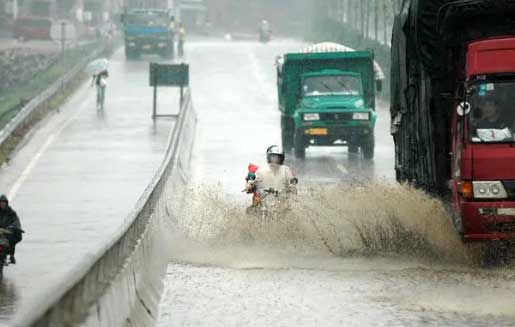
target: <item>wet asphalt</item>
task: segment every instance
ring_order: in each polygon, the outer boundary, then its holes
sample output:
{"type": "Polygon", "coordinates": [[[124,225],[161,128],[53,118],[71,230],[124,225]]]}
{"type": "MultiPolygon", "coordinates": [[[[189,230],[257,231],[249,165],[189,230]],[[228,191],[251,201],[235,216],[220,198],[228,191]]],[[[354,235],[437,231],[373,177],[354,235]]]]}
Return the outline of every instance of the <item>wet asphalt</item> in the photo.
{"type": "MultiPolygon", "coordinates": [[[[163,159],[168,139],[174,123],[173,119],[163,118],[155,122],[151,119],[152,105],[152,90],[148,85],[148,61],[162,59],[150,57],[131,62],[126,61],[122,49],[115,54],[110,63],[105,109],[97,110],[95,104],[95,89],[91,87],[88,80],[74,93],[58,112],[52,114],[42,122],[30,133],[9,162],[0,169],[0,191],[9,195],[12,206],[18,213],[25,231],[23,242],[17,248],[17,264],[5,268],[4,277],[0,284],[0,326],[14,317],[26,316],[49,301],[66,288],[71,277],[81,273],[102,251],[126,220],[163,159]]],[[[178,109],[178,92],[173,89],[161,89],[159,93],[159,112],[164,113],[176,113],[178,109]]]]}
{"type": "MultiPolygon", "coordinates": [[[[266,147],[280,143],[280,115],[277,102],[274,60],[276,56],[303,48],[303,42],[273,40],[269,45],[251,41],[237,42],[208,40],[186,44],[187,60],[191,65],[194,104],[198,115],[198,130],[193,158],[194,196],[200,197],[198,212],[182,216],[185,238],[174,243],[174,255],[165,278],[165,289],[160,307],[159,326],[432,326],[515,326],[515,276],[512,268],[485,270],[473,264],[407,256],[398,253],[344,254],[337,256],[318,245],[311,248],[311,243],[321,243],[319,235],[299,220],[272,225],[283,229],[269,233],[249,230],[263,225],[246,222],[243,211],[250,198],[241,192],[248,163],[264,164],[266,147]],[[243,233],[262,236],[261,242],[240,242],[243,233]]],[[[379,119],[376,129],[376,155],[373,161],[367,162],[347,153],[346,148],[309,148],[305,161],[295,160],[291,154],[287,154],[287,164],[292,166],[299,176],[301,191],[314,186],[322,189],[337,184],[367,183],[371,181],[389,184],[394,181],[394,147],[389,131],[388,102],[378,100],[379,119]]],[[[438,209],[436,202],[423,196],[415,197],[419,202],[402,202],[412,197],[399,191],[400,197],[388,199],[390,209],[408,207],[406,221],[415,221],[431,231],[434,241],[450,236],[448,253],[460,252],[453,233],[435,228],[438,209]]],[[[385,212],[368,212],[366,207],[382,208],[373,196],[361,198],[344,195],[341,200],[357,199],[362,202],[348,204],[360,210],[352,216],[361,216],[374,227],[373,214],[379,216],[385,212]]],[[[306,213],[306,222],[315,217],[335,224],[336,237],[357,237],[355,229],[337,230],[339,221],[347,217],[324,217],[324,207],[333,204],[321,202],[313,211],[306,213]]],[[[373,183],[368,189],[374,191],[373,183]]]]}

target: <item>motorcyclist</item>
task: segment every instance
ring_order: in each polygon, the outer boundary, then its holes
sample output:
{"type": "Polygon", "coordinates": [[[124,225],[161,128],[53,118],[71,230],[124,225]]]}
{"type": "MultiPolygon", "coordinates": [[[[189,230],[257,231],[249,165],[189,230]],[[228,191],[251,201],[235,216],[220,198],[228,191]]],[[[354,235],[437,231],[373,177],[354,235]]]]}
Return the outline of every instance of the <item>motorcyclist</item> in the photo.
{"type": "Polygon", "coordinates": [[[16,264],[15,253],[15,248],[16,244],[22,240],[22,235],[23,231],[21,228],[21,224],[17,214],[9,205],[9,201],[5,195],[0,195],[0,228],[9,230],[12,234],[7,234],[6,236],[10,244],[9,254],[10,256],[10,261],[12,264],[16,264]]]}
{"type": "Polygon", "coordinates": [[[285,154],[282,148],[273,144],[266,150],[267,165],[258,168],[256,172],[256,178],[253,186],[258,194],[263,195],[265,194],[267,190],[272,190],[282,194],[296,194],[297,192],[296,185],[298,180],[297,179],[290,168],[284,164],[285,158],[285,154]]]}
{"type": "Polygon", "coordinates": [[[270,40],[271,33],[271,29],[268,21],[267,20],[263,20],[261,23],[260,29],[259,30],[260,40],[261,42],[265,42],[270,40]]]}

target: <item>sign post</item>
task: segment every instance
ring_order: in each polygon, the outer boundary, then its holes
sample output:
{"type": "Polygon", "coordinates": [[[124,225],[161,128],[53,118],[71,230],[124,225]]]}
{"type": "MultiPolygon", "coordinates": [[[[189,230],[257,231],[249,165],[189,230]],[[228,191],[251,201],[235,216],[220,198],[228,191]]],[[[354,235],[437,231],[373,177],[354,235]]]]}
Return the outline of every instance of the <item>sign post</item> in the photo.
{"type": "Polygon", "coordinates": [[[158,86],[163,86],[180,87],[180,106],[183,106],[184,96],[184,88],[189,86],[189,65],[183,63],[181,64],[164,64],[150,63],[150,86],[154,88],[153,93],[153,109],[152,118],[155,119],[158,117],[175,117],[176,115],[169,114],[167,115],[157,113],[157,90],[158,86]]]}
{"type": "Polygon", "coordinates": [[[52,23],[50,30],[50,36],[53,41],[59,44],[61,52],[61,56],[63,61],[64,66],[64,60],[66,47],[70,47],[77,39],[77,32],[75,26],[71,21],[65,19],[61,19],[52,23]]]}

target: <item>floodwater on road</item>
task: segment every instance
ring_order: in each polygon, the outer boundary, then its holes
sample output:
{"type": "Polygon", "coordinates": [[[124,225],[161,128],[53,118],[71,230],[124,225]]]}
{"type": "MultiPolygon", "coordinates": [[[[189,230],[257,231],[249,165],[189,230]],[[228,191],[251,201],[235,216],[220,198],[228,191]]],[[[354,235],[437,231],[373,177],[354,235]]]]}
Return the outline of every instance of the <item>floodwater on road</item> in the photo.
{"type": "Polygon", "coordinates": [[[302,48],[304,43],[291,41],[275,41],[266,45],[255,42],[227,42],[212,40],[188,43],[186,50],[192,73],[193,99],[199,120],[195,151],[193,157],[193,180],[187,210],[180,217],[178,227],[183,236],[172,243],[173,257],[164,280],[165,289],[160,307],[159,326],[474,326],[515,326],[515,269],[511,267],[488,270],[479,267],[477,247],[463,245],[454,231],[442,204],[419,191],[394,183],[394,151],[389,129],[388,104],[380,101],[378,109],[379,120],[376,129],[377,152],[373,162],[366,162],[348,153],[345,148],[309,148],[305,161],[297,161],[288,153],[287,162],[300,175],[299,194],[287,210],[267,221],[246,215],[245,210],[251,199],[241,192],[248,162],[263,164],[267,146],[280,143],[280,127],[277,103],[274,60],[277,55],[302,48]]]}

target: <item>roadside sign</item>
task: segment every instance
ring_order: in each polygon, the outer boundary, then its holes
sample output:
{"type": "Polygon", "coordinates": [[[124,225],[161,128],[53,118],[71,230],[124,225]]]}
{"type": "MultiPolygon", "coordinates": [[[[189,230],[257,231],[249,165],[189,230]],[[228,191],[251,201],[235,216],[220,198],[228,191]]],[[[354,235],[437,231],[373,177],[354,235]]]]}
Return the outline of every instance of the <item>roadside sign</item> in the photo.
{"type": "Polygon", "coordinates": [[[189,64],[166,64],[150,63],[149,72],[149,85],[154,88],[153,105],[153,109],[152,118],[155,119],[158,117],[174,117],[177,115],[163,115],[157,113],[157,90],[158,86],[163,86],[180,87],[180,106],[183,106],[184,88],[189,86],[189,64]]]}
{"type": "Polygon", "coordinates": [[[69,44],[75,42],[77,35],[76,29],[74,23],[69,20],[63,19],[54,21],[52,25],[50,31],[50,35],[52,40],[59,43],[64,44],[69,44]]]}
{"type": "Polygon", "coordinates": [[[164,64],[150,63],[150,86],[166,86],[185,87],[189,85],[189,65],[185,64],[164,64]]]}

